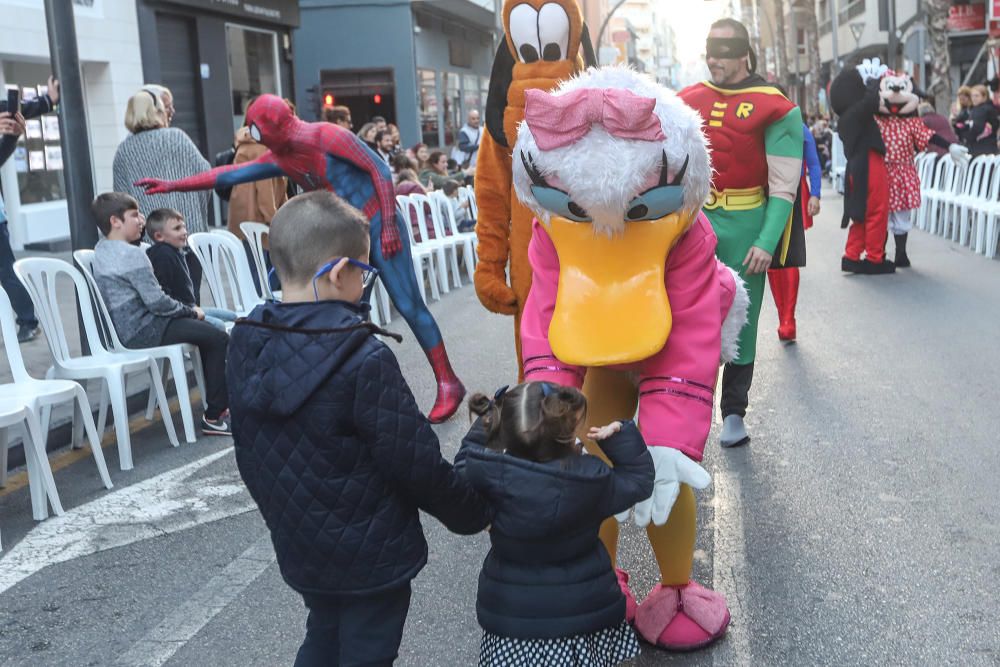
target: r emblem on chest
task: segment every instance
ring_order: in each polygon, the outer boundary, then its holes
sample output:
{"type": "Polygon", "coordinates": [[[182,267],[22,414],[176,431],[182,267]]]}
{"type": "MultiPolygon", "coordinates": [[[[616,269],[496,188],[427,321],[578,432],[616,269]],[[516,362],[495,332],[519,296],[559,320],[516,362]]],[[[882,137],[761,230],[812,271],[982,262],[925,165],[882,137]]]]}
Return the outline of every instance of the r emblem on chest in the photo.
{"type": "Polygon", "coordinates": [[[745,119],[749,118],[754,109],[754,104],[749,102],[740,102],[736,110],[735,114],[738,119],[745,119]]]}

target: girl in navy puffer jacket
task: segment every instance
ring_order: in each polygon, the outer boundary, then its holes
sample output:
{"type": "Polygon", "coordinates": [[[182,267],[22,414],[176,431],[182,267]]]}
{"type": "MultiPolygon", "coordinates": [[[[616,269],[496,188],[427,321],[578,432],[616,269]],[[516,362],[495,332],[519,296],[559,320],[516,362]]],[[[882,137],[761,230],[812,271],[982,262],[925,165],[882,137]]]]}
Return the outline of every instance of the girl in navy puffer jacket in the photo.
{"type": "Polygon", "coordinates": [[[479,665],[614,665],[638,655],[639,643],[626,620],[625,601],[607,552],[597,537],[601,521],[651,496],[655,470],[643,439],[633,422],[617,422],[589,432],[588,437],[599,442],[614,468],[595,456],[585,455],[575,434],[586,414],[586,400],[578,390],[542,382],[533,382],[499,390],[492,401],[480,393],[470,399],[470,411],[480,416],[466,437],[464,471],[475,489],[490,502],[494,515],[490,533],[492,547],[482,566],[477,599],[477,616],[483,631],[479,665]]]}

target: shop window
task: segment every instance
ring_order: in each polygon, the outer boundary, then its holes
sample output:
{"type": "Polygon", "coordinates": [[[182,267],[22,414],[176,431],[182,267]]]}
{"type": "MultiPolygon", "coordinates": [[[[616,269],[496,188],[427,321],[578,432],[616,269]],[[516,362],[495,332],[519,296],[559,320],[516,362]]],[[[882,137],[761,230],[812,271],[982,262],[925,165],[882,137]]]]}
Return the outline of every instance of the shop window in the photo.
{"type": "MultiPolygon", "coordinates": [[[[60,138],[61,130],[58,117],[54,112],[27,121],[27,134],[20,137],[12,157],[17,175],[21,205],[66,199],[60,138]]],[[[48,64],[25,63],[4,61],[4,78],[8,87],[19,87],[23,101],[28,101],[48,92],[46,82],[52,70],[48,64]]]]}
{"type": "Polygon", "coordinates": [[[229,58],[229,69],[232,97],[234,131],[242,126],[246,108],[254,97],[266,93],[281,95],[277,57],[277,38],[274,32],[251,29],[229,24],[226,27],[227,47],[229,58]]]}
{"type": "Polygon", "coordinates": [[[438,115],[439,109],[436,76],[434,70],[418,69],[417,74],[420,106],[421,142],[429,146],[436,146],[440,143],[439,132],[439,122],[438,115]]]}
{"type": "Polygon", "coordinates": [[[461,117],[461,95],[459,83],[459,74],[447,72],[442,75],[444,82],[444,98],[443,102],[444,116],[444,145],[448,146],[455,143],[458,131],[463,123],[461,117]]]}
{"type": "Polygon", "coordinates": [[[461,119],[463,125],[469,112],[473,110],[478,110],[482,115],[482,108],[480,105],[480,90],[479,77],[475,75],[465,75],[463,78],[463,92],[464,114],[461,119]]]}

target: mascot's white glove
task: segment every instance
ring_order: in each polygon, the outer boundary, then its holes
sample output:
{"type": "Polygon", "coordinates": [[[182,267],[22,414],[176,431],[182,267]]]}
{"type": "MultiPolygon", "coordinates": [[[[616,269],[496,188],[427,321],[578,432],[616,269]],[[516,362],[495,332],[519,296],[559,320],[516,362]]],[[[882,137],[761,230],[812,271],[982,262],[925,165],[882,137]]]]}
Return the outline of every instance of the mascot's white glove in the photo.
{"type": "MultiPolygon", "coordinates": [[[[667,447],[651,446],[647,448],[654,462],[655,476],[653,494],[648,498],[636,504],[634,508],[634,523],[640,527],[645,527],[652,521],[657,526],[661,526],[667,522],[680,490],[680,484],[686,484],[696,489],[705,489],[711,481],[711,477],[705,469],[678,450],[667,447]]],[[[628,519],[629,509],[615,516],[620,523],[628,519]]]]}
{"type": "Polygon", "coordinates": [[[957,143],[949,144],[949,154],[952,160],[956,163],[961,163],[968,159],[969,151],[967,147],[957,143]]]}
{"type": "Polygon", "coordinates": [[[870,59],[864,59],[856,68],[862,78],[866,85],[871,79],[879,79],[888,71],[888,67],[882,64],[879,58],[874,58],[870,59]]]}

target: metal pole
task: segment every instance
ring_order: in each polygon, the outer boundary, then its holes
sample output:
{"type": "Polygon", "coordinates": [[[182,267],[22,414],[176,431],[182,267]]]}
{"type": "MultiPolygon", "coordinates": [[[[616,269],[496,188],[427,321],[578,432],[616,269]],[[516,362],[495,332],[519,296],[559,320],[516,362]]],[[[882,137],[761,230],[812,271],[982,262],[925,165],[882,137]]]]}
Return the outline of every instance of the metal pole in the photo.
{"type": "Polygon", "coordinates": [[[595,49],[598,51],[598,58],[600,57],[599,54],[600,45],[602,40],[602,36],[610,20],[617,9],[623,5],[627,0],[620,0],[611,9],[606,16],[599,29],[596,39],[595,49]]]}
{"type": "Polygon", "coordinates": [[[888,12],[888,45],[887,43],[888,53],[887,64],[890,69],[897,70],[897,60],[898,44],[896,24],[895,0],[887,0],[888,12]]]}
{"type": "Polygon", "coordinates": [[[839,10],[837,0],[829,0],[829,9],[831,16],[831,41],[832,53],[831,70],[832,78],[838,74],[840,69],[839,64],[838,34],[839,30],[839,10]]]}
{"type": "Polygon", "coordinates": [[[72,3],[64,0],[44,0],[51,59],[54,72],[60,83],[59,117],[62,129],[60,133],[63,158],[66,196],[70,227],[71,243],[74,250],[95,247],[98,238],[96,225],[91,217],[90,206],[94,198],[94,186],[86,116],[82,87],[82,74],[79,60],[72,3]]]}

